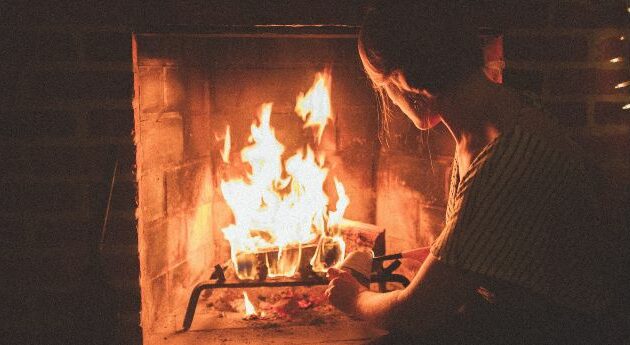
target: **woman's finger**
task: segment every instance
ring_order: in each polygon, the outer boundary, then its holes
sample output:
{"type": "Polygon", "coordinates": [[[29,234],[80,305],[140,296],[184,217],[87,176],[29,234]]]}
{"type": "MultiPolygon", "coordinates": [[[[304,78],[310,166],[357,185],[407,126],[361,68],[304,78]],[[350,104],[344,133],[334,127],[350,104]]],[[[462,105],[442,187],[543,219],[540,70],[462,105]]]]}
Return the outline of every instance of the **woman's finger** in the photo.
{"type": "Polygon", "coordinates": [[[342,271],[336,268],[332,267],[327,270],[327,277],[332,280],[333,279],[340,275],[342,271]]]}
{"type": "Polygon", "coordinates": [[[355,279],[349,271],[345,270],[339,270],[338,277],[345,279],[343,280],[349,280],[347,279],[353,280],[355,279]]]}
{"type": "Polygon", "coordinates": [[[326,289],[324,293],[327,297],[329,300],[331,296],[335,287],[336,286],[332,284],[331,283],[327,289],[326,289]]]}

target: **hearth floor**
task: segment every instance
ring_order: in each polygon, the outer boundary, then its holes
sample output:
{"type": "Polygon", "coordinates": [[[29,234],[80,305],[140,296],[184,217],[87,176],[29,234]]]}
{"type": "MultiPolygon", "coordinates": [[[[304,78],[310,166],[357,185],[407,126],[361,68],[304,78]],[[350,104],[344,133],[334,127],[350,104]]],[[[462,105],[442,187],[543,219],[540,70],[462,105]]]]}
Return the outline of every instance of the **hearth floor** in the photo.
{"type": "Polygon", "coordinates": [[[371,341],[386,333],[381,330],[375,329],[363,321],[351,319],[337,311],[330,311],[319,317],[312,317],[290,320],[283,319],[277,320],[242,320],[242,313],[207,311],[196,315],[192,327],[188,331],[169,334],[156,334],[146,343],[154,345],[176,345],[209,344],[233,345],[240,344],[256,345],[283,344],[367,344],[371,341]]]}

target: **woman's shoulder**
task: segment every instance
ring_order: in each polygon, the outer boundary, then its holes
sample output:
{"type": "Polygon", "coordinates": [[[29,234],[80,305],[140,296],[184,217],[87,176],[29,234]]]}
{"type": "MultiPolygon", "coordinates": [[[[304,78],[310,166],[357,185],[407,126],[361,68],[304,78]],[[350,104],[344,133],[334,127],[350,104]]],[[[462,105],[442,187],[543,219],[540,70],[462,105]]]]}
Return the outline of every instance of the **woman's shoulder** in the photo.
{"type": "Polygon", "coordinates": [[[511,127],[507,132],[517,132],[524,136],[532,139],[540,145],[547,146],[548,149],[557,150],[569,156],[582,155],[582,150],[576,142],[571,137],[567,127],[561,125],[557,116],[543,107],[540,97],[530,92],[516,92],[518,101],[516,102],[514,111],[515,115],[511,127]]]}

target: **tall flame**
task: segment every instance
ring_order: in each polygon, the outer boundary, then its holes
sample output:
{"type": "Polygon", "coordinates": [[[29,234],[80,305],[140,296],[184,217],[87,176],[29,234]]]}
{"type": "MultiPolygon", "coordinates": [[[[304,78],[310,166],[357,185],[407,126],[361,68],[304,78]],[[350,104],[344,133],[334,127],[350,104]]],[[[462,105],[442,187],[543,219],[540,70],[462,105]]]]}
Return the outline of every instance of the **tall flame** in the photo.
{"type": "Polygon", "coordinates": [[[298,115],[305,121],[304,128],[313,127],[317,132],[317,142],[320,143],[326,125],[329,119],[332,120],[332,116],[330,96],[331,75],[329,71],[325,71],[316,74],[314,84],[306,94],[300,93],[297,98],[295,110],[298,115]]]}
{"type": "MultiPolygon", "coordinates": [[[[240,279],[256,279],[262,254],[269,277],[295,275],[300,265],[303,245],[307,244],[318,247],[310,262],[315,271],[322,271],[344,258],[345,245],[337,227],[349,203],[342,183],[334,179],[338,197],[335,210],[329,210],[329,198],[323,190],[329,172],[325,165],[325,157],[314,152],[309,146],[283,161],[282,156],[286,148],[278,141],[270,124],[273,103],[266,103],[260,108],[258,125],[252,123],[249,145],[241,150],[241,160],[249,166],[250,170],[245,177],[221,182],[220,188],[227,203],[234,215],[235,222],[222,230],[225,237],[230,243],[232,261],[240,279]],[[318,262],[325,259],[326,263],[318,262]]],[[[314,126],[322,118],[320,134],[330,114],[329,92],[325,87],[330,82],[330,76],[320,72],[315,84],[299,108],[311,115],[304,127],[314,126]]],[[[229,156],[229,128],[221,155],[229,156]]]]}

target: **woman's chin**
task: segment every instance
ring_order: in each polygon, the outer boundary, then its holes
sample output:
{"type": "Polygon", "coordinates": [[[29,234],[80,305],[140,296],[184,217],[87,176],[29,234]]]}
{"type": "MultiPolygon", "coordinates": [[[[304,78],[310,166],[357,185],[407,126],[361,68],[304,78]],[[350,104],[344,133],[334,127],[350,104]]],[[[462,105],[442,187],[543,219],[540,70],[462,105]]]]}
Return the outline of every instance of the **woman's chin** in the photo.
{"type": "Polygon", "coordinates": [[[428,119],[421,120],[417,119],[413,121],[415,127],[421,130],[428,130],[433,128],[442,121],[441,118],[437,117],[431,117],[428,119]]]}

